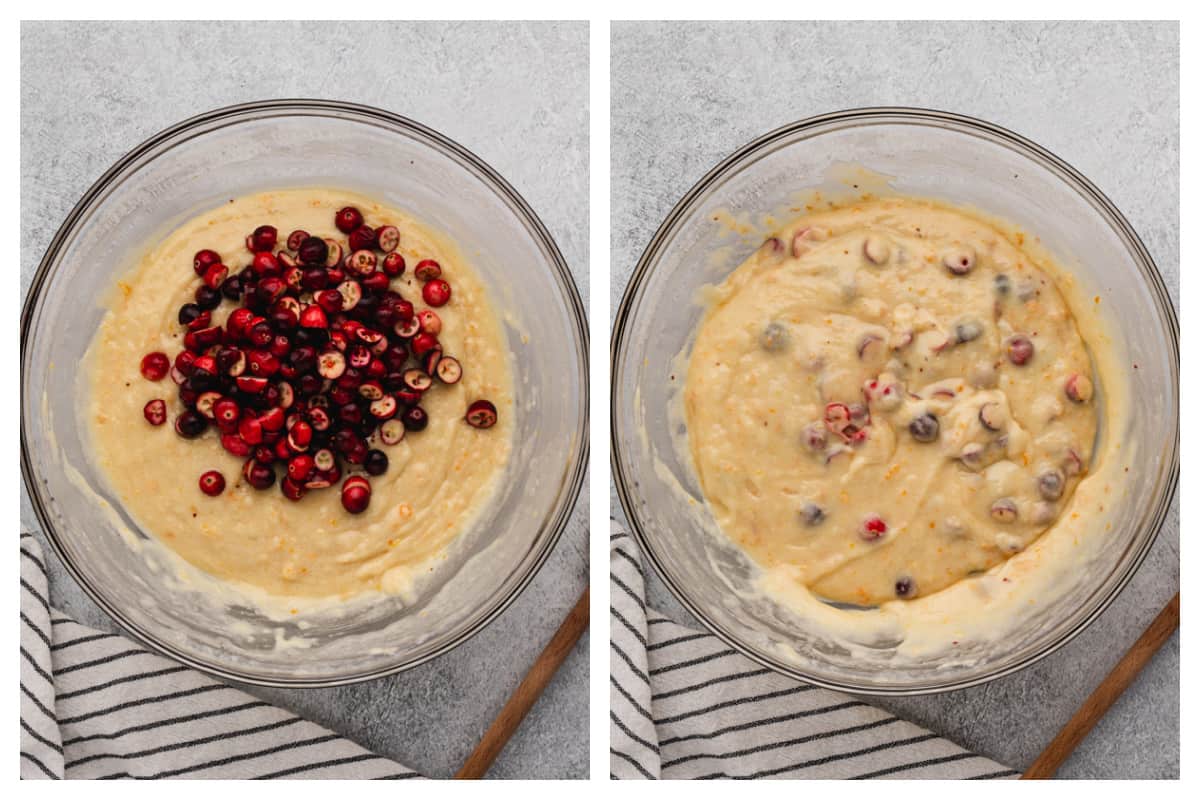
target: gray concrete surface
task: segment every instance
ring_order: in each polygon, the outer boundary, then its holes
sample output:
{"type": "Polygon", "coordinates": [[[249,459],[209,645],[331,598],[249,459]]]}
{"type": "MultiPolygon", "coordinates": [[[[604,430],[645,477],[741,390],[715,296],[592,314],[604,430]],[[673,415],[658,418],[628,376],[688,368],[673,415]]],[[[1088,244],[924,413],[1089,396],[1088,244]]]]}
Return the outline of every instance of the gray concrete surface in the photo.
{"type": "MultiPolygon", "coordinates": [[[[855,106],[908,105],[945,109],[989,119],[1041,143],[1089,176],[1121,208],[1144,240],[1166,278],[1178,309],[1179,261],[1179,30],[1177,24],[1009,23],[614,23],[612,30],[612,306],[614,313],[643,248],[675,202],[713,165],[746,142],[782,124],[812,115],[855,106]]],[[[1147,561],[1113,606],[1079,638],[1031,669],[976,689],[940,696],[886,701],[887,708],[1017,769],[1028,765],[1179,587],[1179,520],[1177,502],[1147,561]]],[[[1179,776],[1179,638],[1176,634],[1065,765],[1059,776],[1078,778],[1175,778],[1179,776]]],[[[655,578],[648,589],[652,605],[696,626],[655,578]]],[[[614,514],[622,514],[613,494],[614,514]]]]}
{"type": "MultiPolygon", "coordinates": [[[[24,290],[54,231],[85,189],[121,155],[158,130],[199,112],[234,103],[277,97],[316,97],[372,104],[424,122],[468,147],[504,175],[540,215],[559,244],[586,301],[588,289],[588,24],[434,23],[255,23],[24,23],[21,30],[21,167],[22,285],[24,290]]],[[[515,604],[483,632],[453,652],[407,673],[362,685],[326,690],[250,690],[431,776],[451,775],[465,758],[588,582],[587,503],[581,502],[551,559],[515,604]]],[[[584,637],[494,766],[492,778],[580,778],[588,775],[588,638],[584,637]]],[[[51,593],[54,604],[88,624],[111,630],[113,626],[51,558],[51,593]]],[[[36,530],[37,524],[22,490],[22,527],[36,530]]]]}

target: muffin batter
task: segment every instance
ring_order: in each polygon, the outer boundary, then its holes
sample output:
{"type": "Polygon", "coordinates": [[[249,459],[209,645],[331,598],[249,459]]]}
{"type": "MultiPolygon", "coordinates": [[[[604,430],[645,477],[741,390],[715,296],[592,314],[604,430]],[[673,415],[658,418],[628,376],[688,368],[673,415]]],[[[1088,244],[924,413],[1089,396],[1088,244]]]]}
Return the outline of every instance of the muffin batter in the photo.
{"type": "Polygon", "coordinates": [[[829,600],[865,606],[929,595],[1018,554],[1056,522],[1090,461],[1098,423],[1089,357],[1074,319],[1050,276],[1000,230],[966,213],[916,199],[891,198],[863,202],[800,219],[769,240],[718,287],[692,348],[684,397],[690,452],[706,499],[720,528],[765,568],[785,567],[796,583],[829,600]]]}
{"type": "MultiPolygon", "coordinates": [[[[233,200],[182,224],[151,249],[121,283],[90,349],[88,419],[95,458],[117,498],[141,528],[196,567],[217,578],[287,598],[347,598],[371,591],[403,593],[417,576],[434,568],[448,547],[485,504],[510,454],[513,404],[508,349],[486,291],[453,244],[402,213],[356,195],[324,188],[270,192],[233,200]],[[454,287],[452,301],[436,310],[443,322],[440,343],[463,364],[462,381],[427,392],[420,402],[429,415],[428,427],[392,445],[371,444],[385,450],[391,463],[385,474],[371,478],[374,496],[366,512],[352,516],[342,508],[337,487],[311,492],[295,503],[277,489],[258,491],[244,484],[241,459],[224,450],[211,426],[199,439],[182,439],[169,424],[153,427],[143,418],[143,406],[153,398],[165,399],[171,420],[183,409],[171,380],[152,384],[138,373],[141,356],[151,351],[178,352],[184,331],[175,318],[179,307],[190,301],[198,282],[191,265],[195,251],[211,247],[235,270],[251,260],[243,239],[262,223],[278,226],[282,237],[297,227],[320,237],[340,237],[334,226],[334,212],[347,204],[359,207],[370,225],[395,225],[401,234],[398,250],[411,265],[391,286],[423,310],[421,286],[411,267],[421,259],[437,259],[454,287]],[[499,411],[499,421],[492,429],[478,430],[462,420],[467,406],[480,396],[490,399],[499,411]],[[197,489],[197,475],[216,468],[229,479],[228,489],[214,498],[197,489]]],[[[226,301],[214,311],[213,325],[222,324],[236,305],[226,301]]]]}

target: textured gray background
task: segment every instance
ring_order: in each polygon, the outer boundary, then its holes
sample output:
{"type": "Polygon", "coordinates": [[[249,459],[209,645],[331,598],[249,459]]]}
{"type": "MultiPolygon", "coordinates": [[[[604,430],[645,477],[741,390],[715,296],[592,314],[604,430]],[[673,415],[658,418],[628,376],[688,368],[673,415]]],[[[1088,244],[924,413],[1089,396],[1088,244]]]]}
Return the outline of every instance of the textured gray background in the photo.
{"type": "MultiPolygon", "coordinates": [[[[21,207],[23,292],[56,227],[88,186],[120,156],[153,133],[194,114],[227,104],[279,97],[318,97],[372,104],[424,122],[466,146],[504,175],[535,209],[555,237],[586,300],[588,289],[588,24],[318,23],[25,23],[21,32],[21,207]]],[[[403,674],[362,685],[326,690],[250,690],[429,775],[450,775],[461,764],[588,582],[587,502],[581,502],[555,552],[521,597],[484,631],[448,655],[403,674]]],[[[490,777],[521,778],[586,777],[588,773],[588,639],[585,635],[491,770],[490,777]]],[[[113,626],[50,557],[52,603],[83,622],[111,631],[113,626]]],[[[34,530],[38,526],[22,490],[22,527],[34,530]]]]}
{"type": "MultiPolygon", "coordinates": [[[[1125,213],[1157,261],[1178,309],[1179,257],[1179,37],[1177,24],[1005,23],[614,23],[612,30],[612,306],[614,313],[641,252],[674,203],[711,167],[745,142],[783,124],[820,113],[857,106],[906,105],[940,108],[997,122],[1044,145],[1089,176],[1125,213]]],[[[1179,587],[1178,503],[1145,563],[1115,604],[1078,639],[1028,670],[982,687],[941,696],[890,700],[881,705],[981,753],[1018,768],[1026,768],[1179,587]]],[[[1173,778],[1179,775],[1179,636],[1174,636],[1060,771],[1062,778],[1173,778]]],[[[696,625],[655,578],[648,589],[651,603],[677,619],[696,625]]],[[[614,494],[614,514],[622,515],[614,494]]]]}

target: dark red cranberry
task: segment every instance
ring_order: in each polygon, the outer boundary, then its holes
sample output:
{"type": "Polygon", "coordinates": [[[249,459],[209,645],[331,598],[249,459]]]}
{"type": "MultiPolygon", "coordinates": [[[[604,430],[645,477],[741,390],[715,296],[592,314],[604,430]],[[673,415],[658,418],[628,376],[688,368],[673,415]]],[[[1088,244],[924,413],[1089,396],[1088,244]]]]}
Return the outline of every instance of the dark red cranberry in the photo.
{"type": "Polygon", "coordinates": [[[199,479],[199,486],[202,492],[209,496],[216,496],[221,494],[225,488],[225,480],[222,474],[215,470],[211,470],[202,474],[199,479]]]}
{"type": "Polygon", "coordinates": [[[297,316],[294,312],[285,307],[278,307],[272,311],[269,319],[270,325],[276,330],[286,333],[292,331],[296,326],[298,321],[297,316]]]}
{"type": "Polygon", "coordinates": [[[289,361],[299,375],[312,370],[318,365],[318,357],[315,349],[310,346],[303,345],[295,348],[288,356],[289,361]]]}
{"type": "Polygon", "coordinates": [[[425,429],[428,423],[428,416],[424,410],[419,405],[415,405],[408,408],[402,413],[400,418],[407,430],[414,431],[420,431],[425,429]]]}
{"type": "Polygon", "coordinates": [[[268,381],[266,378],[249,375],[244,375],[236,378],[236,385],[240,391],[249,394],[258,394],[264,392],[268,386],[268,381]]]}
{"type": "Polygon", "coordinates": [[[349,247],[351,251],[376,249],[377,245],[377,236],[375,230],[369,226],[362,224],[357,227],[349,233],[348,240],[349,247]]]}
{"type": "Polygon", "coordinates": [[[180,307],[178,314],[178,322],[182,325],[188,325],[199,317],[204,312],[196,303],[187,303],[180,307]]]}
{"type": "Polygon", "coordinates": [[[338,407],[338,417],[339,421],[348,426],[355,426],[361,423],[364,417],[361,409],[356,403],[348,403],[338,407]]]}
{"type": "Polygon", "coordinates": [[[289,288],[287,284],[281,277],[266,277],[259,281],[256,287],[255,294],[256,300],[264,307],[269,307],[287,292],[289,288]]]}
{"type": "Polygon", "coordinates": [[[323,267],[309,267],[301,273],[300,285],[304,289],[310,291],[315,292],[325,289],[328,285],[328,273],[323,267]]]}
{"type": "MultiPolygon", "coordinates": [[[[354,465],[360,465],[364,463],[368,450],[366,444],[360,439],[355,443],[354,447],[344,454],[344,457],[347,462],[354,465]]],[[[362,435],[367,435],[367,430],[361,430],[362,435]]]]}
{"type": "Polygon", "coordinates": [[[334,434],[331,441],[333,448],[340,453],[344,454],[355,448],[358,443],[358,438],[353,432],[347,429],[341,429],[334,434]]]}
{"type": "Polygon", "coordinates": [[[255,273],[261,277],[276,276],[281,273],[281,269],[280,264],[276,256],[270,252],[257,252],[254,257],[251,265],[255,273]]]}
{"type": "Polygon", "coordinates": [[[317,265],[324,265],[329,252],[329,248],[324,239],[314,236],[310,236],[302,241],[297,252],[299,260],[304,264],[317,265]]]}
{"type": "Polygon", "coordinates": [[[363,463],[363,467],[368,474],[375,476],[384,474],[388,468],[388,457],[383,451],[376,449],[369,449],[363,463]]]}
{"type": "Polygon", "coordinates": [[[391,253],[398,247],[400,240],[400,231],[394,226],[387,225],[379,227],[376,231],[376,243],[378,248],[386,253],[391,253]]]}
{"type": "Polygon", "coordinates": [[[389,252],[384,258],[382,262],[382,270],[388,276],[394,278],[404,274],[406,267],[406,263],[404,258],[399,252],[389,252]]]}
{"type": "Polygon", "coordinates": [[[276,476],[273,468],[268,465],[263,464],[254,459],[250,459],[245,464],[243,468],[243,474],[247,482],[255,489],[264,490],[269,488],[274,484],[276,476]]]}
{"type": "Polygon", "coordinates": [[[369,505],[371,494],[371,488],[369,483],[366,479],[359,476],[354,476],[347,479],[342,488],[341,499],[343,506],[349,513],[356,514],[364,512],[369,505]]]}
{"type": "Polygon", "coordinates": [[[200,285],[195,292],[195,303],[203,310],[211,310],[216,308],[222,301],[222,295],[219,289],[213,288],[206,285],[200,285]]]}
{"type": "Polygon", "coordinates": [[[265,432],[281,431],[285,425],[286,416],[283,409],[278,407],[272,407],[258,417],[258,421],[265,432]]]}
{"type": "Polygon", "coordinates": [[[451,287],[446,281],[439,279],[434,279],[425,284],[422,290],[422,297],[428,305],[435,307],[440,307],[445,305],[451,299],[451,287]]]}
{"type": "Polygon", "coordinates": [[[157,382],[163,379],[168,373],[171,367],[171,361],[165,353],[159,352],[152,352],[143,357],[140,366],[140,371],[143,377],[148,380],[157,382]]]}
{"type": "Polygon", "coordinates": [[[320,377],[312,373],[307,373],[299,377],[297,384],[297,389],[302,396],[309,396],[317,394],[323,388],[323,382],[320,377]]]}
{"type": "Polygon", "coordinates": [[[394,391],[394,395],[400,404],[407,407],[417,405],[420,401],[422,396],[420,392],[414,391],[406,386],[402,386],[394,391]]]}
{"type": "Polygon", "coordinates": [[[306,494],[307,490],[304,485],[294,480],[290,476],[282,479],[280,484],[282,494],[288,499],[292,501],[299,501],[306,494]]]}
{"type": "Polygon", "coordinates": [[[161,399],[153,399],[144,406],[143,412],[146,419],[152,425],[159,426],[165,423],[167,416],[167,411],[165,402],[161,399]]]}
{"type": "Polygon", "coordinates": [[[278,233],[275,227],[268,225],[262,225],[255,229],[251,236],[251,241],[252,249],[257,253],[261,253],[273,250],[276,246],[278,233]]]}
{"type": "Polygon", "coordinates": [[[484,429],[492,427],[498,419],[498,413],[494,405],[489,400],[477,400],[470,404],[465,415],[465,419],[472,427],[484,429]]]}
{"type": "Polygon", "coordinates": [[[316,293],[314,298],[318,306],[322,308],[327,314],[335,314],[342,310],[344,305],[344,299],[342,294],[338,290],[332,289],[327,289],[316,293]]]}
{"type": "Polygon", "coordinates": [[[227,278],[221,285],[220,290],[223,296],[231,300],[237,301],[240,300],[243,292],[243,282],[240,276],[234,275],[227,278]]]}
{"type": "Polygon", "coordinates": [[[305,230],[296,229],[287,238],[286,243],[287,249],[293,252],[297,252],[305,239],[309,238],[309,234],[305,230]]]}
{"type": "Polygon", "coordinates": [[[210,267],[221,262],[220,255],[211,249],[204,249],[197,252],[194,257],[194,270],[197,276],[203,276],[210,267]]]}
{"type": "Polygon", "coordinates": [[[386,290],[390,284],[390,279],[385,272],[373,272],[361,278],[361,286],[366,290],[372,292],[382,292],[386,290]]]}
{"type": "Polygon", "coordinates": [[[357,208],[350,206],[346,206],[339,210],[335,215],[335,225],[340,232],[348,234],[352,232],[363,224],[363,216],[357,208]]]}
{"type": "Polygon", "coordinates": [[[274,339],[274,332],[268,322],[262,321],[255,324],[248,329],[246,333],[246,337],[250,344],[258,348],[268,347],[274,339]]]}
{"type": "Polygon", "coordinates": [[[189,439],[198,437],[206,430],[208,425],[207,421],[203,415],[196,411],[188,409],[184,411],[176,418],[175,425],[176,432],[181,436],[189,439]]]}
{"type": "Polygon", "coordinates": [[[438,261],[431,259],[424,259],[419,262],[414,269],[414,274],[420,281],[429,281],[440,277],[443,272],[438,261]]]}

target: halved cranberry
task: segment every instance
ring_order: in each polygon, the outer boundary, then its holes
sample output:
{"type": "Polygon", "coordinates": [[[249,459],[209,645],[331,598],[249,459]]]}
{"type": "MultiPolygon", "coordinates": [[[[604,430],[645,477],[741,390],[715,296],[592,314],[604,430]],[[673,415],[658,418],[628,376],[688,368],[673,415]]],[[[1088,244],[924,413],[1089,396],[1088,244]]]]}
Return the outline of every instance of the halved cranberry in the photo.
{"type": "Polygon", "coordinates": [[[307,307],[302,310],[299,321],[300,326],[306,328],[327,329],[329,324],[325,311],[318,305],[314,304],[307,307]]]}
{"type": "Polygon", "coordinates": [[[194,270],[197,275],[202,277],[210,267],[221,262],[221,258],[219,254],[210,249],[204,249],[197,252],[194,257],[194,270]]]}
{"type": "Polygon", "coordinates": [[[268,225],[262,225],[255,229],[251,235],[251,249],[257,253],[273,250],[277,242],[278,231],[275,227],[268,225]]]}
{"type": "Polygon", "coordinates": [[[207,429],[208,423],[204,416],[193,410],[184,410],[176,419],[175,424],[175,431],[181,436],[189,439],[198,437],[207,429]]]}
{"type": "Polygon", "coordinates": [[[404,258],[399,252],[388,252],[382,262],[382,268],[384,273],[390,277],[397,277],[404,274],[406,267],[406,263],[404,258]]]}
{"type": "Polygon", "coordinates": [[[356,250],[350,254],[347,260],[347,267],[354,272],[362,276],[370,275],[376,271],[377,261],[376,254],[369,250],[356,250]]]}
{"type": "Polygon", "coordinates": [[[217,264],[208,268],[202,277],[202,279],[206,287],[213,290],[219,290],[229,274],[229,268],[222,264],[217,264]]]}
{"type": "Polygon", "coordinates": [[[232,337],[239,338],[244,335],[254,317],[254,312],[247,308],[236,308],[229,316],[226,321],[226,328],[232,337]]]}
{"type": "Polygon", "coordinates": [[[239,390],[248,394],[257,394],[262,392],[268,387],[268,381],[265,377],[247,376],[243,375],[236,378],[236,384],[239,390]]]}
{"type": "Polygon", "coordinates": [[[312,235],[302,240],[297,250],[297,254],[300,261],[305,264],[318,265],[325,265],[326,259],[329,253],[328,245],[324,239],[312,235]]]}
{"type": "Polygon", "coordinates": [[[370,380],[363,383],[357,388],[360,396],[368,400],[372,401],[380,399],[384,394],[383,388],[379,382],[374,380],[370,380]]]}
{"type": "Polygon", "coordinates": [[[359,227],[363,224],[363,216],[357,208],[350,206],[345,206],[337,212],[334,219],[336,228],[343,233],[349,234],[359,227]]]}
{"type": "Polygon", "coordinates": [[[255,376],[263,378],[269,378],[279,371],[280,363],[279,358],[269,351],[252,350],[247,356],[248,370],[255,376]]]}
{"type": "Polygon", "coordinates": [[[374,249],[377,245],[377,238],[375,230],[369,226],[362,224],[349,232],[348,243],[351,250],[367,250],[374,249]]]}
{"type": "Polygon", "coordinates": [[[194,298],[197,305],[204,310],[213,310],[222,302],[222,294],[218,289],[202,284],[196,290],[194,294],[194,298]]]}
{"type": "Polygon", "coordinates": [[[350,513],[356,514],[364,512],[369,505],[371,494],[370,483],[364,478],[355,476],[347,479],[342,488],[341,499],[343,507],[350,513]]]}
{"type": "Polygon", "coordinates": [[[400,232],[395,226],[385,225],[376,230],[377,247],[385,253],[390,253],[398,247],[400,240],[400,232]]]}
{"type": "Polygon", "coordinates": [[[450,385],[458,383],[462,377],[462,368],[457,359],[449,356],[443,356],[439,362],[436,369],[436,373],[439,379],[444,383],[450,385]]]}
{"type": "Polygon", "coordinates": [[[343,256],[343,249],[340,243],[333,239],[329,238],[324,239],[327,250],[325,261],[325,266],[329,268],[330,276],[330,282],[338,282],[342,277],[334,278],[335,270],[339,270],[343,256]]]}
{"type": "Polygon", "coordinates": [[[1028,337],[1019,334],[1009,338],[1006,343],[1007,354],[1009,361],[1015,365],[1021,366],[1026,364],[1034,355],[1034,346],[1032,342],[1028,337]]]}
{"type": "MultiPolygon", "coordinates": [[[[218,367],[214,356],[204,355],[200,355],[193,361],[191,378],[204,377],[208,378],[215,377],[218,372],[218,367]]],[[[200,389],[203,387],[197,386],[196,388],[200,389]]]]}
{"type": "Polygon", "coordinates": [[[881,517],[876,514],[870,514],[862,520],[859,530],[859,534],[860,538],[866,541],[875,541],[883,537],[888,531],[888,527],[885,521],[881,517]]]}
{"type": "Polygon", "coordinates": [[[263,490],[267,489],[274,484],[276,477],[274,469],[268,465],[260,463],[255,459],[250,459],[244,463],[243,475],[249,485],[256,489],[263,490]]]}
{"type": "Polygon", "coordinates": [[[337,292],[341,295],[342,301],[342,309],[348,311],[354,309],[361,301],[363,295],[361,286],[355,281],[349,280],[341,282],[337,287],[337,292]]]}
{"type": "Polygon", "coordinates": [[[332,424],[332,420],[324,408],[310,408],[307,412],[310,423],[315,431],[324,431],[329,429],[332,424]]]}
{"type": "Polygon", "coordinates": [[[415,317],[406,321],[397,322],[393,328],[394,333],[398,336],[405,339],[413,338],[421,332],[421,327],[419,322],[415,317]]]}
{"type": "Polygon", "coordinates": [[[161,399],[151,399],[144,407],[143,411],[145,419],[152,425],[159,426],[165,423],[167,416],[166,402],[161,399]]]}
{"type": "Polygon", "coordinates": [[[441,265],[436,260],[430,259],[425,259],[418,262],[414,270],[414,275],[422,281],[428,281],[439,278],[442,273],[441,265]]]}
{"type": "Polygon", "coordinates": [[[402,421],[397,419],[389,419],[381,424],[379,428],[380,440],[387,445],[394,445],[401,441],[404,437],[405,431],[405,427],[402,421]]]}
{"type": "Polygon", "coordinates": [[[197,411],[203,415],[207,419],[215,419],[215,404],[222,399],[222,395],[218,392],[214,391],[206,391],[199,394],[195,406],[197,411]]]}
{"type": "Polygon", "coordinates": [[[430,375],[419,369],[414,368],[404,371],[403,378],[406,386],[414,391],[423,392],[429,389],[432,384],[432,379],[430,375]]]}
{"type": "MultiPolygon", "coordinates": [[[[180,307],[177,317],[179,323],[186,326],[202,316],[205,312],[195,303],[187,303],[180,307]]],[[[209,315],[211,319],[211,313],[209,315]]]]}
{"type": "Polygon", "coordinates": [[[225,488],[226,483],[222,473],[213,469],[202,474],[199,479],[199,487],[203,493],[209,496],[216,496],[221,494],[225,488]]]}
{"type": "Polygon", "coordinates": [[[286,409],[291,408],[295,401],[295,393],[291,384],[286,381],[282,381],[277,384],[277,390],[279,394],[279,407],[286,409]]]}
{"type": "Polygon", "coordinates": [[[383,334],[373,329],[363,326],[359,326],[355,331],[356,338],[369,345],[373,345],[383,340],[383,334]]]}
{"type": "Polygon", "coordinates": [[[238,430],[239,434],[243,440],[249,444],[254,445],[263,443],[263,427],[260,421],[255,417],[249,414],[241,419],[238,430]]]}
{"type": "Polygon", "coordinates": [[[425,352],[421,358],[422,367],[427,374],[432,375],[436,374],[443,356],[442,348],[439,346],[425,352]]]}
{"type": "Polygon", "coordinates": [[[279,407],[273,407],[264,412],[258,419],[264,431],[277,431],[282,430],[285,424],[286,415],[283,409],[279,407]]]}
{"type": "Polygon", "coordinates": [[[224,449],[234,455],[240,457],[248,457],[253,451],[252,446],[235,433],[228,432],[221,435],[220,440],[224,449]]]}
{"type": "Polygon", "coordinates": [[[471,403],[466,412],[465,419],[472,427],[483,429],[490,428],[497,422],[498,414],[496,407],[490,401],[481,399],[471,403]]]}
{"type": "Polygon", "coordinates": [[[171,366],[171,361],[165,353],[156,351],[148,354],[141,359],[140,368],[141,375],[148,380],[157,382],[163,379],[169,373],[171,366]]]}
{"type": "Polygon", "coordinates": [[[299,501],[307,493],[307,487],[303,484],[296,481],[289,476],[282,479],[280,483],[282,494],[288,499],[292,501],[299,501]]]}
{"type": "Polygon", "coordinates": [[[346,366],[346,361],[344,356],[340,352],[333,350],[321,354],[317,360],[317,370],[322,377],[332,380],[339,378],[345,372],[346,366]]]}
{"type": "Polygon", "coordinates": [[[286,241],[286,245],[287,249],[293,252],[297,252],[305,239],[309,238],[309,234],[305,230],[297,229],[290,233],[286,241]]]}
{"type": "Polygon", "coordinates": [[[384,396],[370,403],[369,408],[371,415],[377,419],[384,420],[388,419],[394,416],[398,409],[398,404],[394,396],[390,395],[384,395],[384,396]]]}
{"type": "MultiPolygon", "coordinates": [[[[394,391],[394,395],[400,404],[407,407],[413,406],[419,403],[422,397],[422,393],[410,389],[406,386],[402,386],[394,391]]],[[[401,375],[401,381],[403,380],[401,375]]]]}
{"type": "Polygon", "coordinates": [[[322,471],[326,471],[332,468],[335,464],[335,457],[331,450],[323,448],[318,450],[312,455],[313,463],[316,469],[322,471]]]}
{"type": "MultiPolygon", "coordinates": [[[[286,437],[282,437],[275,442],[272,451],[272,457],[282,461],[288,460],[294,453],[286,437]]],[[[270,463],[270,461],[265,459],[259,459],[266,463],[270,463]]]]}
{"type": "Polygon", "coordinates": [[[978,414],[978,418],[982,426],[987,430],[993,432],[1000,431],[1004,426],[1005,416],[1003,410],[999,404],[994,402],[986,402],[981,406],[978,414]]]}
{"type": "Polygon", "coordinates": [[[287,440],[292,449],[298,452],[305,451],[312,442],[313,432],[312,426],[306,421],[300,420],[295,423],[288,432],[287,440]]]}
{"type": "Polygon", "coordinates": [[[390,283],[390,279],[384,272],[373,272],[361,278],[361,284],[364,289],[375,293],[386,291],[390,283]]]}

